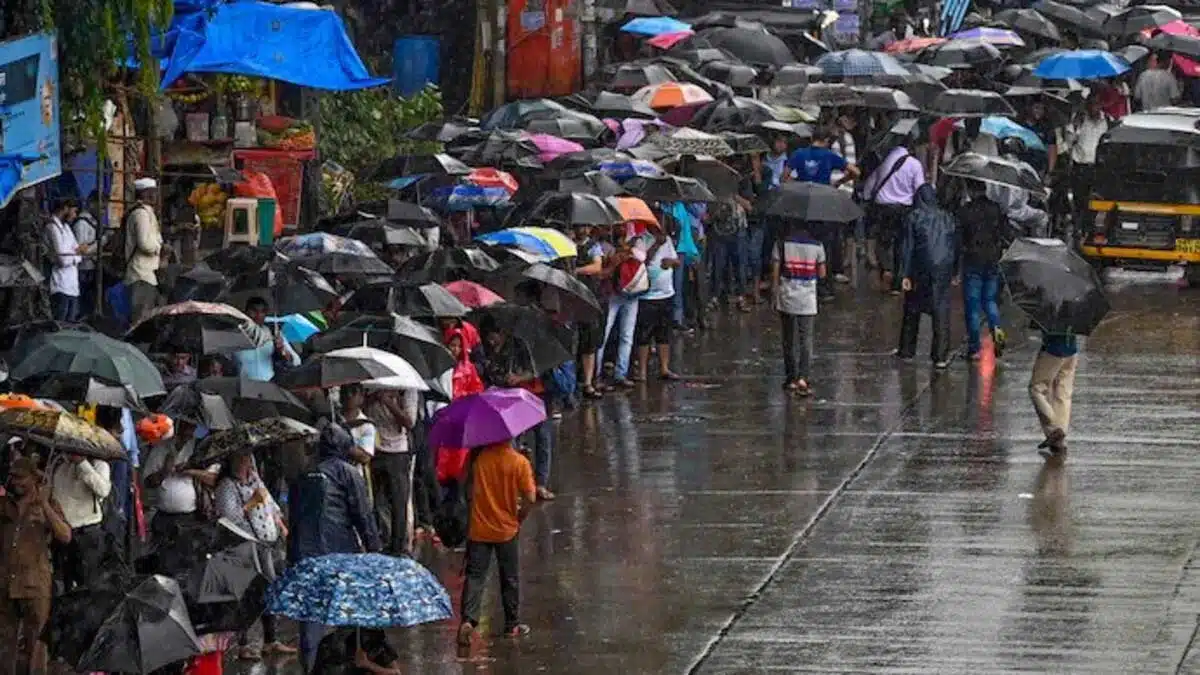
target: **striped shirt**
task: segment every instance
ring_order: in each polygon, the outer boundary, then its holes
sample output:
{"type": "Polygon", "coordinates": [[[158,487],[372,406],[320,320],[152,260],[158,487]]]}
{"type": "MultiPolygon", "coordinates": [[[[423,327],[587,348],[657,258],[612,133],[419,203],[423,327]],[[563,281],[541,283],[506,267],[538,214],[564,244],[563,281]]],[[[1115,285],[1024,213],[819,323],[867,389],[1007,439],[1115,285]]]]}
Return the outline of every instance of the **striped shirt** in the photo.
{"type": "MultiPolygon", "coordinates": [[[[853,135],[847,131],[840,131],[830,147],[844,158],[847,164],[853,165],[857,165],[857,157],[856,144],[853,135]]],[[[831,182],[836,185],[844,176],[844,172],[836,169],[831,176],[831,182]]],[[[854,188],[852,183],[848,182],[839,186],[839,189],[849,192],[853,192],[854,188]]]]}
{"type": "Polygon", "coordinates": [[[808,316],[817,314],[817,281],[820,275],[820,270],[826,261],[826,254],[822,244],[811,237],[794,235],[788,237],[773,249],[771,262],[780,264],[780,285],[775,308],[781,312],[795,315],[808,316]]]}

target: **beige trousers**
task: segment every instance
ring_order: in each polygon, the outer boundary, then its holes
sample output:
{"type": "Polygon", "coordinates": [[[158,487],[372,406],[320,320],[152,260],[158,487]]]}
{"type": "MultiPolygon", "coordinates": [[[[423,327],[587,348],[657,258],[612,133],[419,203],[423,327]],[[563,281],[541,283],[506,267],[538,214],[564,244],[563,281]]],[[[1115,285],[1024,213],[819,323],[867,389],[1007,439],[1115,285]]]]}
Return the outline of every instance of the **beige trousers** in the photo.
{"type": "Polygon", "coordinates": [[[1067,434],[1070,421],[1073,389],[1077,362],[1077,356],[1065,357],[1057,357],[1041,350],[1035,360],[1029,385],[1029,393],[1044,433],[1048,436],[1057,429],[1067,434]]]}

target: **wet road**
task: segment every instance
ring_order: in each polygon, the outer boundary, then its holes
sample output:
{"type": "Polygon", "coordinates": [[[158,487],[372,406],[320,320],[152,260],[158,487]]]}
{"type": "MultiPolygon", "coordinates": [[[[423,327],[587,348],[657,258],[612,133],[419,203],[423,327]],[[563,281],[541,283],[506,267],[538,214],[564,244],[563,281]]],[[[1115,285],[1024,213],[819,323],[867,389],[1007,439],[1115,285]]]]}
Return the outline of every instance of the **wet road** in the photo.
{"type": "MultiPolygon", "coordinates": [[[[1200,295],[1161,283],[1122,277],[1113,291],[1115,310],[1085,348],[1077,381],[1069,464],[1049,471],[1033,451],[1040,435],[1025,390],[1036,343],[1018,336],[1002,363],[955,363],[947,373],[934,374],[926,361],[898,364],[890,356],[899,320],[897,301],[866,292],[846,293],[820,316],[814,399],[790,399],[781,390],[778,330],[772,314],[721,315],[714,330],[687,341],[680,369],[692,379],[664,387],[656,382],[568,414],[559,427],[553,484],[560,498],[537,509],[522,532],[523,617],[534,633],[518,644],[493,637],[458,655],[450,623],[395,633],[406,673],[947,673],[992,672],[1099,673],[1200,673],[1200,519],[1200,295]]],[[[426,552],[424,558],[458,597],[460,556],[426,552]]],[[[498,593],[491,587],[486,602],[491,631],[499,625],[498,593]]]]}

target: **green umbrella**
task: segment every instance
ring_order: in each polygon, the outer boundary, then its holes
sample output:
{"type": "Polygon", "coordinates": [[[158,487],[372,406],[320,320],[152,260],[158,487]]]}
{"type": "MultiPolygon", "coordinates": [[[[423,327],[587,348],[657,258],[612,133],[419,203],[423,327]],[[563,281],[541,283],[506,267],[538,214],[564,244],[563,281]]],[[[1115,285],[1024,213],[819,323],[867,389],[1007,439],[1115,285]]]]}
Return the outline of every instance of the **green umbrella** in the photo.
{"type": "Polygon", "coordinates": [[[18,382],[27,378],[48,373],[73,373],[86,374],[102,379],[129,385],[141,399],[167,393],[160,373],[147,356],[131,344],[98,333],[73,330],[62,330],[57,332],[41,334],[20,342],[14,348],[9,361],[13,364],[10,377],[18,382]]]}

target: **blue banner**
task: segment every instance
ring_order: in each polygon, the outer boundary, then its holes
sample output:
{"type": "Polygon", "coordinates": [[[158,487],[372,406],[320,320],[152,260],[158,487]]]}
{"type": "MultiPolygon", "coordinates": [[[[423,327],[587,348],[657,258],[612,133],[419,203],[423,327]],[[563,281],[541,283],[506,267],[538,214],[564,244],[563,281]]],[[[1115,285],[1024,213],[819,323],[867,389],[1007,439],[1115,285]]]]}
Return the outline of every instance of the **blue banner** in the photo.
{"type": "Polygon", "coordinates": [[[5,206],[16,191],[58,176],[62,170],[60,142],[59,89],[56,37],[52,32],[27,36],[0,43],[0,169],[5,175],[0,177],[0,207],[5,206]]]}

